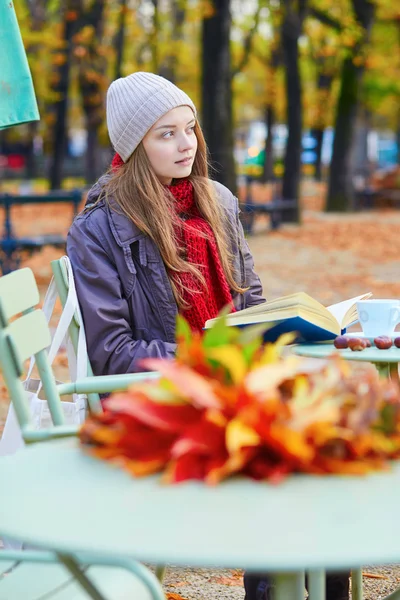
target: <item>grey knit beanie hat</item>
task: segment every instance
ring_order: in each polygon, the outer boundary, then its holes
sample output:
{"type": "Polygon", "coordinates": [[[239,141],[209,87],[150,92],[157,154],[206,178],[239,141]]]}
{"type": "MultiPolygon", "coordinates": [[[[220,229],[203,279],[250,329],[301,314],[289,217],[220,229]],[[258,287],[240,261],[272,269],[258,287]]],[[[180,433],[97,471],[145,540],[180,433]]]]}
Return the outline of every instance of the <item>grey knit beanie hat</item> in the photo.
{"type": "Polygon", "coordinates": [[[154,123],[170,110],[183,105],[189,106],[196,117],[196,109],[189,96],[168,80],[155,74],[144,72],[137,72],[128,76],[115,80],[110,86],[107,93],[107,102],[106,111],[107,123],[110,139],[115,150],[121,157],[126,162],[154,123]]]}

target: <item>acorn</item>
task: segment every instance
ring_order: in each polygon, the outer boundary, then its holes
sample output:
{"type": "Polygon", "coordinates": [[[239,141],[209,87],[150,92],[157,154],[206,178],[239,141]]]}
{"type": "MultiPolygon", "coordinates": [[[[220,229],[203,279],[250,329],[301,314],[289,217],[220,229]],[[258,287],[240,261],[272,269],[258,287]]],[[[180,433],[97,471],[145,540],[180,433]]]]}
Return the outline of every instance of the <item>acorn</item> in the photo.
{"type": "Polygon", "coordinates": [[[355,337],[353,338],[349,338],[348,343],[348,347],[353,351],[360,351],[364,350],[367,346],[366,341],[366,339],[364,339],[355,337]]]}
{"type": "Polygon", "coordinates": [[[348,348],[348,342],[349,338],[345,336],[341,335],[336,337],[333,343],[336,349],[344,349],[348,348]]]}
{"type": "Polygon", "coordinates": [[[388,349],[393,346],[392,345],[392,340],[390,337],[386,336],[379,336],[375,338],[374,337],[374,342],[375,346],[379,349],[388,349]]]}
{"type": "Polygon", "coordinates": [[[394,340],[394,345],[398,348],[400,348],[400,337],[396,337],[394,340]]]}

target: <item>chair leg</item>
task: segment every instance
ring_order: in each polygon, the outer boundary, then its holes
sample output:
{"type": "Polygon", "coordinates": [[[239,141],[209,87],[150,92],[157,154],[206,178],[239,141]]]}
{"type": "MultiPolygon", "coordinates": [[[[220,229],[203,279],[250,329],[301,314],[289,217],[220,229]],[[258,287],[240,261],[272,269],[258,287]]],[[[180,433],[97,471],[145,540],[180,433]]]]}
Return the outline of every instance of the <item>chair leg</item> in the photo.
{"type": "Polygon", "coordinates": [[[326,576],[325,571],[321,570],[312,570],[307,573],[308,577],[308,600],[324,600],[326,596],[326,576]]]}
{"type": "Polygon", "coordinates": [[[106,598],[102,595],[85,574],[82,570],[78,562],[68,555],[58,554],[59,561],[63,563],[66,568],[74,577],[88,594],[92,600],[106,600],[106,598]]]}
{"type": "Polygon", "coordinates": [[[155,569],[155,574],[160,583],[162,583],[166,573],[166,566],[164,565],[157,565],[155,569]]]}
{"type": "Polygon", "coordinates": [[[393,593],[389,595],[384,597],[383,600],[400,600],[400,589],[397,590],[393,592],[393,593]]]}
{"type": "Polygon", "coordinates": [[[352,600],[363,600],[363,588],[362,569],[354,569],[351,573],[351,577],[352,587],[351,594],[352,600]]]}

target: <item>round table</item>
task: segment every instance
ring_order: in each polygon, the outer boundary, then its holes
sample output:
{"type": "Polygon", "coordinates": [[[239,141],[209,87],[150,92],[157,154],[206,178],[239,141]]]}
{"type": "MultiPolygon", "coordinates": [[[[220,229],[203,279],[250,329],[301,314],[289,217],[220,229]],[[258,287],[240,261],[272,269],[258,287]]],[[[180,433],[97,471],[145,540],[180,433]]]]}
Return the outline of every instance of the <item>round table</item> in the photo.
{"type": "MultiPolygon", "coordinates": [[[[391,471],[363,477],[293,475],[277,486],[238,477],[211,488],[197,481],[175,485],[162,485],[157,476],[135,479],[113,465],[85,455],[76,441],[56,441],[38,444],[0,461],[1,500],[0,505],[0,535],[5,535],[66,554],[81,551],[129,556],[149,563],[215,567],[243,568],[277,574],[299,573],[305,570],[356,568],[365,565],[396,563],[400,561],[400,521],[399,516],[400,482],[400,464],[394,464],[391,471]]],[[[277,598],[302,598],[298,579],[294,591],[281,593],[277,598]]]]}
{"type": "MultiPolygon", "coordinates": [[[[344,359],[354,361],[369,362],[375,365],[381,376],[387,376],[399,381],[398,364],[400,361],[400,349],[394,346],[387,350],[381,350],[373,346],[360,351],[353,351],[349,349],[336,349],[332,343],[315,343],[311,344],[300,344],[292,347],[292,352],[298,355],[315,358],[326,358],[334,354],[340,354],[344,359]]],[[[357,333],[354,333],[354,337],[357,337],[357,333]]]]}

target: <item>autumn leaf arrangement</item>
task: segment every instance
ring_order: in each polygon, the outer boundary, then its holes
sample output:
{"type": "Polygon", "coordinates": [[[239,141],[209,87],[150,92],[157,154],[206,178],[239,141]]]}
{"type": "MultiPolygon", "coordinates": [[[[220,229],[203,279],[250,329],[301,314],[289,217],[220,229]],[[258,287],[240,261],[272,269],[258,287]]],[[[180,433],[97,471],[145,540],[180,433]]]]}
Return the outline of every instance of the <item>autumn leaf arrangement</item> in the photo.
{"type": "Polygon", "coordinates": [[[104,413],[93,414],[85,421],[80,432],[80,441],[85,451],[98,458],[110,461],[138,477],[159,473],[164,483],[177,483],[194,478],[213,485],[235,474],[276,483],[293,473],[334,474],[361,474],[388,468],[391,460],[400,457],[400,395],[398,387],[393,382],[379,378],[374,368],[357,373],[338,355],[319,361],[297,357],[287,351],[287,344],[294,340],[291,334],[284,335],[273,344],[262,344],[262,330],[259,325],[243,329],[227,326],[224,317],[202,336],[192,333],[184,320],[178,316],[176,360],[147,359],[142,362],[142,368],[159,371],[160,378],[139,382],[126,392],[116,393],[104,401],[104,413]]]}

